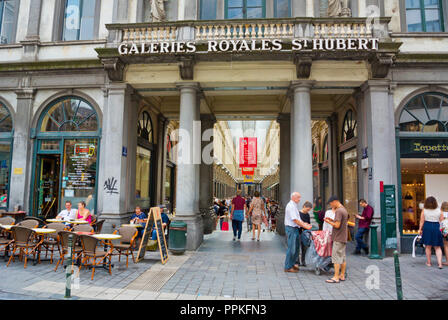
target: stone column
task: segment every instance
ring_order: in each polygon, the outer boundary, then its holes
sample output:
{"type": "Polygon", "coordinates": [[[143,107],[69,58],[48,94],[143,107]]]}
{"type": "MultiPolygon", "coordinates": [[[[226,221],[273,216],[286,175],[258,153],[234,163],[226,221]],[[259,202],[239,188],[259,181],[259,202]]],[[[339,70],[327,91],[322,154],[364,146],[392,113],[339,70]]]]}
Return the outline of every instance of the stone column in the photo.
{"type": "Polygon", "coordinates": [[[134,99],[131,98],[131,90],[126,83],[110,83],[108,90],[107,103],[104,107],[103,116],[103,126],[100,175],[98,192],[99,204],[102,219],[106,219],[105,228],[110,231],[114,225],[118,226],[129,220],[130,215],[135,198],[135,184],[132,190],[132,172],[131,167],[135,165],[135,156],[130,155],[129,151],[135,152],[134,148],[129,149],[132,143],[131,140],[136,139],[136,121],[137,107],[134,99]],[[127,148],[128,152],[127,157],[123,153],[123,147],[127,148]]]}
{"type": "Polygon", "coordinates": [[[158,114],[157,139],[157,162],[156,169],[157,167],[156,174],[156,189],[155,200],[156,204],[164,204],[163,193],[164,185],[165,181],[166,159],[166,132],[168,121],[162,114],[158,114]]]}
{"type": "Polygon", "coordinates": [[[284,224],[284,210],[287,204],[290,201],[291,189],[291,119],[290,114],[280,114],[277,120],[279,124],[280,128],[280,150],[281,150],[279,162],[280,162],[279,170],[280,182],[279,188],[280,190],[280,195],[279,199],[280,209],[279,217],[277,219],[277,232],[281,235],[285,235],[284,224]]]}
{"type": "Polygon", "coordinates": [[[210,207],[213,203],[213,183],[212,185],[213,177],[213,132],[208,130],[213,130],[214,124],[216,123],[216,119],[213,115],[209,114],[203,114],[199,117],[201,118],[201,149],[203,153],[202,160],[200,166],[200,181],[199,204],[200,212],[203,213],[208,212],[210,207]],[[209,133],[212,134],[210,137],[209,133]]]}
{"type": "MultiPolygon", "coordinates": [[[[389,96],[389,80],[369,80],[362,85],[361,89],[364,94],[362,113],[365,113],[365,130],[367,144],[362,147],[368,146],[368,160],[369,164],[368,175],[367,192],[364,190],[364,195],[368,195],[368,202],[375,210],[373,222],[380,223],[381,216],[380,195],[380,181],[389,184],[397,185],[396,151],[394,117],[394,109],[389,96]]],[[[381,234],[380,229],[378,237],[380,240],[381,234]]]]}
{"type": "Polygon", "coordinates": [[[37,58],[40,42],[40,38],[39,34],[40,30],[40,21],[42,6],[42,0],[34,0],[30,2],[29,15],[26,38],[20,42],[23,46],[23,60],[32,61],[36,60],[37,58]]]}
{"type": "Polygon", "coordinates": [[[299,206],[301,207],[305,201],[313,202],[313,190],[312,147],[311,114],[311,96],[310,92],[313,85],[313,81],[293,81],[291,85],[291,89],[293,93],[293,100],[291,106],[291,163],[291,192],[300,192],[302,196],[299,206]]]}
{"type": "Polygon", "coordinates": [[[328,137],[329,157],[328,161],[329,167],[329,179],[330,195],[339,195],[339,164],[338,141],[338,117],[337,113],[333,113],[327,121],[328,129],[328,137]]]}
{"type": "Polygon", "coordinates": [[[31,158],[30,124],[33,107],[35,91],[34,89],[20,89],[16,91],[17,99],[17,107],[14,119],[14,135],[13,150],[11,168],[12,168],[11,172],[9,210],[12,211],[16,205],[21,206],[23,210],[28,212],[31,214],[29,206],[30,177],[31,175],[31,161],[27,161],[31,158]]]}
{"type": "Polygon", "coordinates": [[[199,214],[199,165],[193,160],[197,160],[197,150],[200,145],[200,133],[198,136],[195,127],[195,122],[199,121],[199,107],[197,94],[200,86],[196,83],[182,83],[177,85],[180,91],[180,112],[178,154],[177,181],[176,186],[176,215],[175,219],[184,221],[187,225],[187,250],[194,250],[198,248],[202,242],[203,238],[203,224],[202,219],[199,214]],[[194,154],[196,150],[196,157],[194,154]]]}

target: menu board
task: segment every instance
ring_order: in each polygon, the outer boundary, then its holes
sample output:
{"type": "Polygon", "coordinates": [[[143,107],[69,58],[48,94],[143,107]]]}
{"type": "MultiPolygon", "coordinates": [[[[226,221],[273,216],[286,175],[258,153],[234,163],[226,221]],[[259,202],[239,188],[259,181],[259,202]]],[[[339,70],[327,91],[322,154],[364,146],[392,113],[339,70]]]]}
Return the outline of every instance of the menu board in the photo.
{"type": "Polygon", "coordinates": [[[384,185],[384,191],[381,195],[382,200],[381,203],[381,207],[382,219],[381,217],[382,226],[383,248],[388,249],[397,249],[397,231],[396,206],[395,189],[395,185],[384,185]]]}

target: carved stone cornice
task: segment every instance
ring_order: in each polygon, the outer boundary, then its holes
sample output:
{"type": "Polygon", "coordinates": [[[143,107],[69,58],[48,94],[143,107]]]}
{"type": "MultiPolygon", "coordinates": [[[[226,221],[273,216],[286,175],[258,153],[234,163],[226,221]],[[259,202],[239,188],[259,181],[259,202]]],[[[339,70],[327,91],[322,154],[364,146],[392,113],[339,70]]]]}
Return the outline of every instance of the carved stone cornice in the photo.
{"type": "Polygon", "coordinates": [[[179,59],[179,68],[180,76],[182,80],[193,80],[194,76],[194,69],[195,61],[194,56],[190,55],[186,56],[180,56],[179,59]]]}
{"type": "Polygon", "coordinates": [[[394,63],[396,57],[396,53],[378,53],[370,57],[369,61],[371,65],[371,72],[372,78],[376,79],[381,78],[379,79],[384,78],[388,75],[390,68],[394,63]]]}
{"type": "Polygon", "coordinates": [[[297,78],[302,79],[308,79],[310,75],[311,71],[312,63],[312,55],[307,55],[297,54],[298,53],[294,54],[294,63],[296,67],[297,78]]]}
{"type": "Polygon", "coordinates": [[[123,81],[124,75],[125,63],[118,57],[113,57],[109,58],[102,58],[101,61],[103,65],[105,70],[108,74],[109,79],[112,81],[123,81]]]}

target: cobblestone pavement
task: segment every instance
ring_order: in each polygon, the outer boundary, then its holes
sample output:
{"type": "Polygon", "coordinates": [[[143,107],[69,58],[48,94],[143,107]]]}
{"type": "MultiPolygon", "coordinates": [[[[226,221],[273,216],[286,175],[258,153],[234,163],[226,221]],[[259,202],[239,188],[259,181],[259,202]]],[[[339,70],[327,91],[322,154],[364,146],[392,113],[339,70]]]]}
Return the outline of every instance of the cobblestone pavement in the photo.
{"type": "MultiPolygon", "coordinates": [[[[157,251],[148,253],[145,260],[137,264],[130,262],[129,269],[115,258],[112,276],[102,269],[96,270],[94,281],[89,280],[91,273],[86,270],[81,270],[79,281],[72,291],[73,299],[124,299],[128,300],[177,299],[181,300],[224,299],[312,300],[316,299],[371,300],[396,300],[394,264],[393,258],[389,257],[382,260],[371,260],[364,256],[349,255],[354,250],[351,243],[348,249],[348,276],[346,281],[338,284],[328,284],[324,281],[332,275],[327,274],[317,275],[311,267],[302,268],[298,274],[285,273],[283,267],[285,256],[285,241],[283,237],[267,232],[262,233],[261,242],[251,241],[251,235],[245,231],[241,241],[232,241],[232,232],[217,231],[210,235],[206,235],[203,243],[199,250],[179,256],[171,255],[166,265],[161,265],[157,251]]],[[[62,299],[65,291],[65,273],[63,268],[53,271],[54,266],[47,261],[33,267],[31,262],[25,270],[18,260],[7,268],[5,262],[0,257],[0,299],[62,299]]],[[[427,267],[423,256],[413,258],[409,255],[401,255],[400,260],[404,299],[448,299],[448,268],[439,271],[433,256],[433,267],[427,267]]]]}

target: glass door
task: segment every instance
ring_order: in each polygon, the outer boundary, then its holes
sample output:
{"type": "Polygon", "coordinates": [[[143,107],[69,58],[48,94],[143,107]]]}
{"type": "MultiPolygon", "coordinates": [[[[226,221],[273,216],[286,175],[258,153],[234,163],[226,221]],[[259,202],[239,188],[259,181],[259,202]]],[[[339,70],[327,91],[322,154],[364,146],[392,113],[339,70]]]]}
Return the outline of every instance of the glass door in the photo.
{"type": "Polygon", "coordinates": [[[36,195],[33,205],[33,211],[36,216],[46,219],[56,217],[58,212],[59,202],[58,203],[59,195],[60,158],[60,155],[49,154],[47,155],[38,155],[36,163],[36,176],[34,188],[35,190],[34,194],[36,195]]]}

